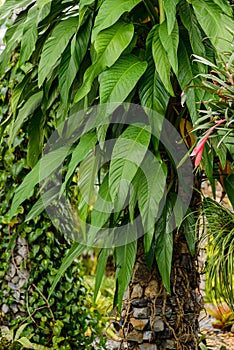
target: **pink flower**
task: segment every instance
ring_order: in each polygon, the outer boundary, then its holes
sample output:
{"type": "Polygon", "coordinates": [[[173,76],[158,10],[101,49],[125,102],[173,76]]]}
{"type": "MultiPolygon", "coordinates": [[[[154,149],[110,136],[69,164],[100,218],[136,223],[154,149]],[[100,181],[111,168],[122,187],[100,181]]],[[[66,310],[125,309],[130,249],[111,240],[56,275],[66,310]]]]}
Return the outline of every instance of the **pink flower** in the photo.
{"type": "Polygon", "coordinates": [[[205,144],[209,137],[211,133],[218,125],[223,123],[226,122],[226,119],[221,119],[223,120],[216,121],[216,124],[212,126],[212,127],[208,129],[205,135],[198,143],[195,147],[190,155],[191,156],[195,156],[195,167],[196,167],[200,164],[202,157],[203,152],[205,144]]]}

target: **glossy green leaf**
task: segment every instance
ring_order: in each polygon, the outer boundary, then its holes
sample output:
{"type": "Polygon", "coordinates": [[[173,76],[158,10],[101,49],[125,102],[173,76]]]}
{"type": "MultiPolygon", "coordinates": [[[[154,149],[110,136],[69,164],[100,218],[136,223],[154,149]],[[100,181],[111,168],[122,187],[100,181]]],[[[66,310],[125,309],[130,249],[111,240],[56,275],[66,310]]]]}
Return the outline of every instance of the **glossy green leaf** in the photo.
{"type": "Polygon", "coordinates": [[[26,220],[27,221],[34,219],[42,213],[46,208],[48,206],[56,199],[58,199],[58,196],[59,190],[57,187],[53,187],[45,193],[43,193],[43,197],[40,197],[38,200],[33,206],[30,211],[27,215],[26,220]]]}
{"type": "Polygon", "coordinates": [[[174,96],[174,93],[170,78],[171,70],[171,65],[168,58],[167,53],[165,50],[159,34],[160,30],[160,26],[158,23],[153,29],[154,34],[153,38],[152,47],[153,56],[155,64],[156,69],[165,87],[170,94],[170,95],[174,96]]]}
{"type": "Polygon", "coordinates": [[[225,190],[226,190],[228,197],[231,203],[233,208],[234,208],[234,175],[232,174],[225,177],[224,178],[225,190]]]}
{"type": "Polygon", "coordinates": [[[21,9],[28,5],[33,1],[31,0],[5,0],[5,1],[2,7],[0,7],[0,25],[11,15],[13,11],[16,11],[16,9],[21,9]]]}
{"type": "Polygon", "coordinates": [[[136,127],[138,126],[130,125],[117,140],[113,150],[110,166],[109,177],[110,194],[116,208],[119,210],[123,209],[125,201],[129,192],[129,187],[147,151],[147,148],[149,144],[151,135],[150,134],[150,130],[148,126],[136,127]]]}
{"type": "Polygon", "coordinates": [[[98,294],[103,278],[105,274],[106,269],[106,265],[108,257],[109,256],[111,251],[110,249],[105,249],[104,247],[99,254],[97,262],[96,272],[95,281],[94,296],[94,300],[96,300],[98,294]]]}
{"type": "Polygon", "coordinates": [[[221,51],[230,50],[230,43],[232,42],[233,36],[229,29],[233,29],[234,23],[232,18],[224,14],[222,9],[213,1],[209,0],[191,0],[192,5],[199,23],[208,37],[216,48],[221,51]]]}
{"type": "Polygon", "coordinates": [[[42,151],[44,138],[44,117],[40,109],[37,109],[31,118],[29,122],[28,129],[28,148],[27,159],[27,163],[31,168],[35,166],[37,162],[42,151]]]}
{"type": "Polygon", "coordinates": [[[95,53],[94,54],[93,65],[90,66],[85,73],[84,78],[83,84],[76,94],[75,99],[76,103],[84,97],[90,92],[92,85],[94,79],[102,72],[108,67],[110,67],[115,63],[122,53],[130,43],[134,34],[134,28],[132,24],[128,24],[120,21],[118,23],[100,33],[97,37],[94,44],[95,53]]]}
{"type": "Polygon", "coordinates": [[[30,115],[37,109],[41,102],[42,101],[43,93],[44,92],[40,91],[30,96],[32,97],[29,97],[23,106],[20,110],[16,118],[15,122],[11,126],[10,136],[11,142],[13,142],[15,138],[17,133],[25,121],[28,117],[30,115]]]}
{"type": "Polygon", "coordinates": [[[138,81],[145,71],[147,66],[147,63],[140,60],[136,57],[132,55],[128,55],[120,58],[112,67],[101,74],[100,79],[100,100],[101,104],[107,103],[118,102],[123,102],[136,85],[138,81]]]}
{"type": "Polygon", "coordinates": [[[159,37],[166,53],[167,54],[168,60],[175,74],[178,75],[178,60],[177,53],[179,41],[179,31],[177,21],[175,21],[174,26],[171,31],[169,36],[167,28],[167,23],[165,20],[159,27],[159,37]]]}
{"type": "Polygon", "coordinates": [[[170,35],[175,25],[176,19],[176,7],[179,2],[179,0],[164,0],[164,7],[166,15],[168,26],[168,35],[170,35]]]}
{"type": "Polygon", "coordinates": [[[54,66],[68,45],[72,37],[76,32],[78,28],[78,17],[71,17],[67,19],[59,22],[45,43],[43,47],[38,69],[38,82],[39,88],[43,83],[48,76],[54,66]]]}
{"type": "Polygon", "coordinates": [[[102,4],[100,8],[97,16],[95,20],[94,26],[92,34],[92,40],[93,42],[96,38],[99,32],[113,25],[121,16],[123,14],[132,10],[137,4],[141,2],[141,0],[105,0],[102,4]]]}

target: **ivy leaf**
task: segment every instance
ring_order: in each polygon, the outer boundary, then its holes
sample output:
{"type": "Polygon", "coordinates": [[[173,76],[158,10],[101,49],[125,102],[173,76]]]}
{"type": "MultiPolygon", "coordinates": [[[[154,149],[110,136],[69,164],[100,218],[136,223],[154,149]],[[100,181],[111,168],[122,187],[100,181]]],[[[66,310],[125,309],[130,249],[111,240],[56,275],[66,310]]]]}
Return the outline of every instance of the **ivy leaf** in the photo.
{"type": "Polygon", "coordinates": [[[148,63],[140,61],[137,57],[131,55],[121,57],[110,69],[109,69],[104,72],[100,75],[100,104],[109,103],[123,102],[136,85],[138,81],[145,71],[148,63]]]}
{"type": "Polygon", "coordinates": [[[170,77],[171,65],[168,58],[167,53],[165,50],[159,34],[160,30],[160,25],[158,24],[152,29],[154,33],[152,47],[153,56],[155,64],[156,69],[165,87],[170,94],[170,95],[174,96],[174,93],[173,88],[171,84],[170,77]]]}
{"type": "Polygon", "coordinates": [[[105,0],[102,4],[97,15],[92,33],[92,41],[96,41],[95,40],[99,32],[111,26],[115,23],[116,23],[123,13],[131,11],[137,4],[141,2],[141,0],[105,0]]]}
{"type": "Polygon", "coordinates": [[[59,22],[53,31],[51,35],[47,40],[44,45],[41,56],[38,69],[38,86],[41,87],[44,81],[48,76],[50,72],[66,48],[69,42],[73,35],[77,32],[78,26],[78,17],[70,17],[67,19],[59,22]]]}

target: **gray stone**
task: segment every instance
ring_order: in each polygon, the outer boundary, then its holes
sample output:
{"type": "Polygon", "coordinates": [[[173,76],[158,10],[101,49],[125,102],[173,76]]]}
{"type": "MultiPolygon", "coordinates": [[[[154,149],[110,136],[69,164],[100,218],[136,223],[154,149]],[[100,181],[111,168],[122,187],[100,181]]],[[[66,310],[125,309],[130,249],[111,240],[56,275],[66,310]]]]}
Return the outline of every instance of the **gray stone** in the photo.
{"type": "Polygon", "coordinates": [[[143,288],[139,285],[141,284],[137,284],[133,286],[132,295],[131,293],[131,298],[141,298],[143,294],[143,288]]]}
{"type": "Polygon", "coordinates": [[[24,277],[26,279],[28,279],[29,275],[29,272],[26,270],[21,270],[20,273],[20,275],[24,277]]]}
{"type": "Polygon", "coordinates": [[[8,287],[13,290],[18,290],[18,285],[15,284],[11,282],[8,282],[8,287]]]}
{"type": "Polygon", "coordinates": [[[19,250],[18,248],[18,254],[24,258],[27,257],[28,253],[28,250],[26,246],[22,246],[19,250]]]}
{"type": "Polygon", "coordinates": [[[21,278],[21,280],[20,278],[18,284],[19,288],[22,288],[25,284],[27,281],[25,278],[21,278]]]}
{"type": "Polygon", "coordinates": [[[15,315],[18,311],[18,308],[16,304],[12,304],[11,303],[10,308],[15,315]]]}
{"type": "Polygon", "coordinates": [[[14,265],[11,263],[9,265],[8,275],[12,278],[14,277],[16,273],[16,269],[14,265]]]}
{"type": "Polygon", "coordinates": [[[14,259],[17,266],[20,266],[23,260],[23,257],[19,255],[17,255],[14,259]]]}
{"type": "Polygon", "coordinates": [[[139,345],[139,350],[156,350],[158,349],[156,344],[144,343],[143,343],[139,345]]]}
{"type": "Polygon", "coordinates": [[[176,349],[175,343],[174,340],[166,340],[166,348],[172,350],[176,349]]]}
{"type": "Polygon", "coordinates": [[[133,308],[133,317],[136,318],[141,318],[143,319],[148,318],[149,314],[149,310],[148,307],[143,307],[145,308],[133,308]]]}
{"type": "Polygon", "coordinates": [[[145,331],[143,334],[143,341],[150,342],[150,343],[153,342],[154,338],[154,333],[151,331],[145,331]]]}
{"type": "Polygon", "coordinates": [[[23,246],[27,246],[27,242],[25,238],[21,237],[18,237],[17,240],[17,244],[23,246]]]}
{"type": "Polygon", "coordinates": [[[12,283],[17,284],[19,280],[19,278],[20,277],[16,276],[12,278],[12,283]]]}
{"type": "Polygon", "coordinates": [[[7,314],[9,311],[9,306],[5,304],[3,304],[1,310],[2,308],[2,312],[5,314],[7,314]]]}
{"type": "Polygon", "coordinates": [[[148,307],[147,306],[148,304],[148,300],[146,299],[135,299],[131,301],[132,306],[138,308],[148,307]]]}
{"type": "Polygon", "coordinates": [[[11,281],[12,277],[10,277],[7,273],[4,278],[6,281],[11,281]]]}
{"type": "Polygon", "coordinates": [[[164,323],[161,317],[158,317],[156,316],[153,323],[153,328],[155,332],[160,332],[164,330],[164,323]]]}
{"type": "Polygon", "coordinates": [[[20,292],[19,291],[15,291],[13,294],[13,298],[18,302],[20,302],[20,298],[21,300],[20,296],[20,292]]]}

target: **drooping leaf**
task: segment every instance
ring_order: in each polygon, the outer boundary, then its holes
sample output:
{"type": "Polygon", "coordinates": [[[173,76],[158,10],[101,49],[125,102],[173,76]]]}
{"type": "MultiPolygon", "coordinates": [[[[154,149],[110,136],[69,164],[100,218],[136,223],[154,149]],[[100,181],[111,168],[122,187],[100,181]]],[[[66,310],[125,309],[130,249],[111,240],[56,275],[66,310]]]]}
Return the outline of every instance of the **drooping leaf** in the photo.
{"type": "Polygon", "coordinates": [[[45,43],[42,51],[41,58],[39,63],[38,72],[38,86],[40,87],[48,76],[51,70],[61,56],[64,51],[69,43],[72,36],[76,33],[78,26],[78,17],[69,17],[69,18],[59,22],[45,43]]]}
{"type": "Polygon", "coordinates": [[[20,82],[13,91],[12,96],[10,101],[11,105],[11,107],[14,117],[16,112],[17,107],[19,107],[18,104],[21,98],[23,92],[25,88],[29,82],[30,78],[30,74],[26,74],[20,82]]]}
{"type": "MultiPolygon", "coordinates": [[[[137,239],[136,239],[130,243],[115,248],[116,266],[117,291],[116,290],[119,309],[121,308],[123,296],[130,282],[136,257],[137,247],[137,239]]],[[[133,232],[126,232],[126,242],[128,238],[129,234],[133,235],[133,232]]]]}
{"type": "Polygon", "coordinates": [[[151,136],[149,127],[146,125],[141,127],[132,125],[129,126],[117,140],[113,150],[110,166],[109,177],[110,190],[110,194],[116,208],[119,210],[123,209],[125,201],[129,192],[129,187],[147,151],[151,136]]]}
{"type": "Polygon", "coordinates": [[[29,122],[28,131],[28,145],[27,162],[29,166],[29,167],[33,168],[36,164],[42,151],[44,138],[44,117],[40,109],[37,109],[34,113],[29,122]]]}
{"type": "Polygon", "coordinates": [[[159,35],[160,39],[168,58],[168,60],[175,74],[178,75],[178,62],[177,53],[179,41],[179,33],[177,21],[175,21],[174,26],[171,31],[169,36],[167,28],[167,23],[165,20],[159,27],[159,35]]]}
{"type": "Polygon", "coordinates": [[[43,97],[43,93],[42,91],[38,91],[30,97],[28,99],[20,110],[16,118],[15,122],[11,126],[10,136],[11,142],[13,142],[16,135],[22,125],[28,117],[30,115],[37,109],[41,102],[43,97]]]}
{"type": "Polygon", "coordinates": [[[88,248],[86,246],[81,244],[75,241],[65,256],[62,261],[62,263],[56,275],[50,288],[49,293],[48,299],[50,299],[51,296],[61,278],[66,271],[73,262],[74,260],[78,258],[83,251],[88,248]]]}
{"type": "Polygon", "coordinates": [[[179,2],[179,0],[164,0],[164,7],[166,15],[168,26],[168,35],[170,35],[175,25],[176,17],[176,7],[179,2]]]}
{"type": "Polygon", "coordinates": [[[137,4],[141,2],[141,0],[105,0],[102,4],[100,8],[97,16],[95,20],[94,27],[92,33],[92,40],[93,42],[96,38],[99,32],[113,25],[121,16],[123,14],[132,10],[137,4]]]}
{"type": "Polygon", "coordinates": [[[103,278],[105,274],[107,260],[111,250],[103,248],[99,254],[97,263],[95,281],[94,296],[94,300],[96,300],[98,294],[103,278]]]}
{"type": "Polygon", "coordinates": [[[138,81],[145,71],[147,66],[147,63],[140,60],[136,57],[132,55],[128,55],[120,58],[112,67],[101,74],[100,79],[100,100],[101,104],[107,103],[118,102],[123,102],[136,85],[138,81]]]}
{"type": "Polygon", "coordinates": [[[192,0],[191,2],[195,12],[197,18],[199,23],[208,37],[212,43],[218,50],[223,51],[230,50],[230,46],[233,39],[233,35],[230,31],[233,27],[234,23],[232,18],[223,13],[223,11],[214,1],[208,0],[192,0]]]}
{"type": "Polygon", "coordinates": [[[23,30],[23,34],[21,42],[21,46],[19,64],[21,65],[27,61],[30,57],[35,48],[35,46],[38,34],[37,33],[37,18],[39,10],[36,4],[34,6],[30,8],[28,12],[27,19],[25,22],[23,30]]]}
{"type": "Polygon", "coordinates": [[[134,29],[133,25],[120,21],[116,23],[116,24],[100,33],[95,40],[94,45],[95,52],[94,54],[93,65],[90,66],[85,73],[82,87],[78,91],[75,97],[76,102],[80,101],[84,96],[88,94],[91,89],[94,79],[102,72],[108,67],[110,67],[115,63],[122,53],[130,43],[134,34],[134,29]]]}
{"type": "Polygon", "coordinates": [[[56,198],[58,201],[59,193],[59,189],[55,186],[53,187],[45,193],[43,193],[43,197],[40,197],[36,203],[33,206],[27,216],[25,221],[27,222],[28,221],[34,219],[42,213],[56,198]]]}
{"type": "Polygon", "coordinates": [[[154,33],[152,45],[152,51],[156,69],[165,87],[170,94],[170,95],[174,96],[174,93],[170,78],[171,66],[168,57],[161,40],[159,32],[160,32],[160,25],[158,24],[152,29],[154,33]]]}
{"type": "Polygon", "coordinates": [[[234,208],[234,175],[232,174],[225,177],[224,178],[224,183],[227,194],[229,199],[231,203],[233,208],[234,208]]]}
{"type": "Polygon", "coordinates": [[[21,9],[28,5],[33,1],[31,0],[5,0],[5,1],[2,7],[0,7],[0,26],[12,13],[12,12],[16,10],[17,9],[21,9]]]}
{"type": "Polygon", "coordinates": [[[78,71],[80,65],[87,51],[89,40],[91,29],[91,17],[84,29],[72,38],[71,45],[67,47],[62,57],[59,69],[59,82],[60,92],[61,98],[64,104],[67,105],[69,99],[69,95],[70,89],[78,71]]]}

